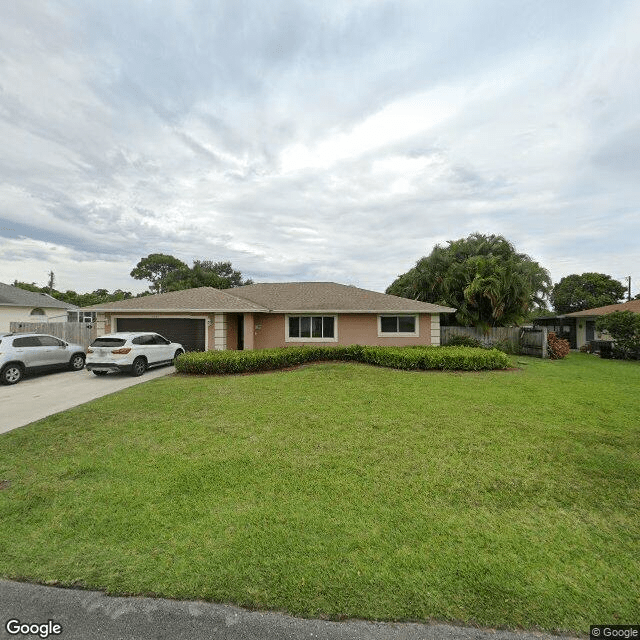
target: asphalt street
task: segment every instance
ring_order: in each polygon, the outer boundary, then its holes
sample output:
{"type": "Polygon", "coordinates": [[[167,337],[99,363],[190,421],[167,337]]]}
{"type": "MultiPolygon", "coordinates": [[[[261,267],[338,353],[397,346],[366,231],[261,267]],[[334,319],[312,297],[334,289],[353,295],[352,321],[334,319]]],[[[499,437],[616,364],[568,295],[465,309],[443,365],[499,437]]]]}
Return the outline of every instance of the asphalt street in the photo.
{"type": "Polygon", "coordinates": [[[59,624],[60,634],[49,634],[50,639],[79,640],[350,640],[558,640],[558,636],[537,632],[523,632],[461,627],[444,624],[390,623],[377,623],[362,621],[347,621],[341,622],[301,619],[278,613],[250,611],[228,605],[135,597],[110,597],[99,592],[43,586],[0,580],[0,638],[25,638],[7,632],[7,622],[17,620],[10,629],[20,625],[45,624],[51,619],[50,629],[59,624]]]}

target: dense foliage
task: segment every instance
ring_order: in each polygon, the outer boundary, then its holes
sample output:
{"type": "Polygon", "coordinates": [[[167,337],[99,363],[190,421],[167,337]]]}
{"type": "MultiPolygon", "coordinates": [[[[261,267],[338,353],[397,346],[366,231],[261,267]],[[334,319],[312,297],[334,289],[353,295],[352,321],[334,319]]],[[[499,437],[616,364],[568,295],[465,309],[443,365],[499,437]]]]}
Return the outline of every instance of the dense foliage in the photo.
{"type": "Polygon", "coordinates": [[[16,280],[11,285],[28,291],[48,294],[58,300],[81,307],[110,302],[124,300],[134,297],[131,292],[118,289],[111,293],[105,289],[98,289],[92,292],[84,293],[80,293],[70,290],[63,292],[54,289],[50,290],[49,286],[39,287],[33,283],[20,282],[16,280]]]}
{"type": "Polygon", "coordinates": [[[145,258],[142,258],[130,274],[134,279],[147,280],[151,282],[150,289],[153,293],[159,293],[208,286],[222,289],[251,284],[252,280],[243,280],[241,272],[233,269],[231,262],[227,261],[218,261],[220,262],[194,260],[192,268],[174,256],[163,254],[151,254],[145,258]]]}
{"type": "Polygon", "coordinates": [[[550,300],[557,314],[563,314],[615,304],[623,300],[626,290],[622,283],[605,274],[589,272],[580,275],[574,274],[562,278],[553,288],[550,295],[550,300]]]}
{"type": "Polygon", "coordinates": [[[236,287],[253,283],[251,279],[244,280],[240,271],[233,269],[231,262],[227,261],[216,262],[195,260],[192,268],[186,267],[173,271],[166,277],[163,284],[165,292],[205,286],[221,289],[236,287]]]}
{"type": "Polygon", "coordinates": [[[162,293],[166,291],[165,282],[167,277],[173,272],[188,268],[187,264],[171,255],[156,253],[141,259],[130,273],[131,277],[140,280],[147,280],[151,282],[150,289],[153,293],[162,293]]]}
{"type": "Polygon", "coordinates": [[[493,326],[503,326],[521,323],[534,308],[544,306],[551,284],[548,272],[528,256],[517,252],[512,244],[502,236],[492,235],[488,236],[476,233],[461,239],[447,242],[447,246],[436,245],[430,255],[420,259],[413,269],[397,278],[385,292],[396,295],[457,308],[455,318],[458,324],[483,328],[493,326]]]}
{"type": "Polygon", "coordinates": [[[339,360],[358,362],[399,369],[412,370],[468,370],[472,371],[508,368],[512,363],[506,354],[494,349],[489,350],[476,348],[454,347],[388,347],[352,345],[335,347],[313,346],[291,347],[261,350],[192,352],[181,355],[176,362],[177,372],[193,374],[233,374],[281,369],[310,362],[339,360]]]}
{"type": "Polygon", "coordinates": [[[596,327],[598,331],[608,331],[614,341],[613,354],[615,357],[627,359],[635,359],[640,358],[640,314],[634,313],[630,311],[619,311],[599,317],[596,321],[596,327]]]}
{"type": "Polygon", "coordinates": [[[461,346],[479,348],[483,347],[482,343],[477,339],[470,336],[460,335],[453,335],[446,341],[446,346],[461,346]]]}

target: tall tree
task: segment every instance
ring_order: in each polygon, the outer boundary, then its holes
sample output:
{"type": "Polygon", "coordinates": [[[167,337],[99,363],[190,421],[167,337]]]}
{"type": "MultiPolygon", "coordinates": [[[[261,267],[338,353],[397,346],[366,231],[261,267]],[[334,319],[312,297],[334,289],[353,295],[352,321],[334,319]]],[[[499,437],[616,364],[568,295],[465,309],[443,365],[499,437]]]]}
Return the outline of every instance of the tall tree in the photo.
{"type": "Polygon", "coordinates": [[[250,279],[244,280],[240,271],[233,269],[231,262],[223,261],[216,262],[205,260],[194,260],[192,268],[187,267],[178,269],[168,274],[164,281],[165,290],[168,291],[207,286],[221,289],[225,289],[252,283],[250,279]]]}
{"type": "Polygon", "coordinates": [[[166,290],[165,285],[165,280],[170,273],[184,269],[189,269],[186,264],[174,256],[156,253],[148,255],[147,257],[140,260],[130,274],[134,278],[140,280],[149,280],[151,283],[150,290],[155,293],[162,293],[166,290]]]}
{"type": "Polygon", "coordinates": [[[544,306],[551,284],[548,271],[525,254],[516,252],[514,246],[502,236],[475,233],[465,238],[448,242],[446,246],[436,245],[429,255],[418,260],[414,268],[398,277],[387,289],[387,293],[457,308],[455,319],[459,324],[476,326],[485,329],[491,326],[502,326],[521,323],[534,308],[544,306]]]}
{"type": "Polygon", "coordinates": [[[618,303],[624,299],[626,289],[624,285],[610,276],[602,273],[587,272],[580,275],[574,274],[564,277],[553,287],[550,297],[553,306],[557,314],[564,314],[618,303]]]}

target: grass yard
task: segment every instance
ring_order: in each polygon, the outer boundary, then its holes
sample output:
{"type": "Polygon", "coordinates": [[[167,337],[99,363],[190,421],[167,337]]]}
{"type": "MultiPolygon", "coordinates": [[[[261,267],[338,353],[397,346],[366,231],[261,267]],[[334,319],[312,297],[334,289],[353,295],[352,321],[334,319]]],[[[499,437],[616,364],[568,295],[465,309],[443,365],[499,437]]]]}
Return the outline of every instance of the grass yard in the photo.
{"type": "Polygon", "coordinates": [[[176,598],[212,600],[318,617],[390,620],[442,620],[490,626],[588,632],[589,624],[636,623],[640,620],[640,363],[601,360],[585,354],[572,354],[567,360],[553,362],[518,357],[520,371],[474,373],[406,372],[348,363],[313,364],[298,370],[246,376],[165,378],[137,386],[0,436],[0,576],[95,588],[118,594],[154,594],[176,598]]]}

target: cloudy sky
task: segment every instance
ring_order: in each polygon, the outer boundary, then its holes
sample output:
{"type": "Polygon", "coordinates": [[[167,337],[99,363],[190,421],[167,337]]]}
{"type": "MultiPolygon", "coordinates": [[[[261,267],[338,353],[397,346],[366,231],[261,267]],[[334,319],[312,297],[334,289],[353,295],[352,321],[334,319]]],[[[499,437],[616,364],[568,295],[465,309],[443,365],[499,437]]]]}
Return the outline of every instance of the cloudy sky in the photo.
{"type": "Polygon", "coordinates": [[[57,288],[85,292],[99,287],[140,291],[148,285],[128,276],[140,257],[157,252],[172,254],[190,264],[195,259],[227,260],[255,281],[331,280],[381,291],[437,244],[476,232],[502,234],[550,271],[554,283],[567,274],[598,270],[621,279],[631,274],[634,294],[640,291],[640,1],[542,0],[204,0],[200,1],[110,0],[24,0],[0,5],[0,281],[23,280],[45,285],[49,269],[55,271],[57,288]]]}

